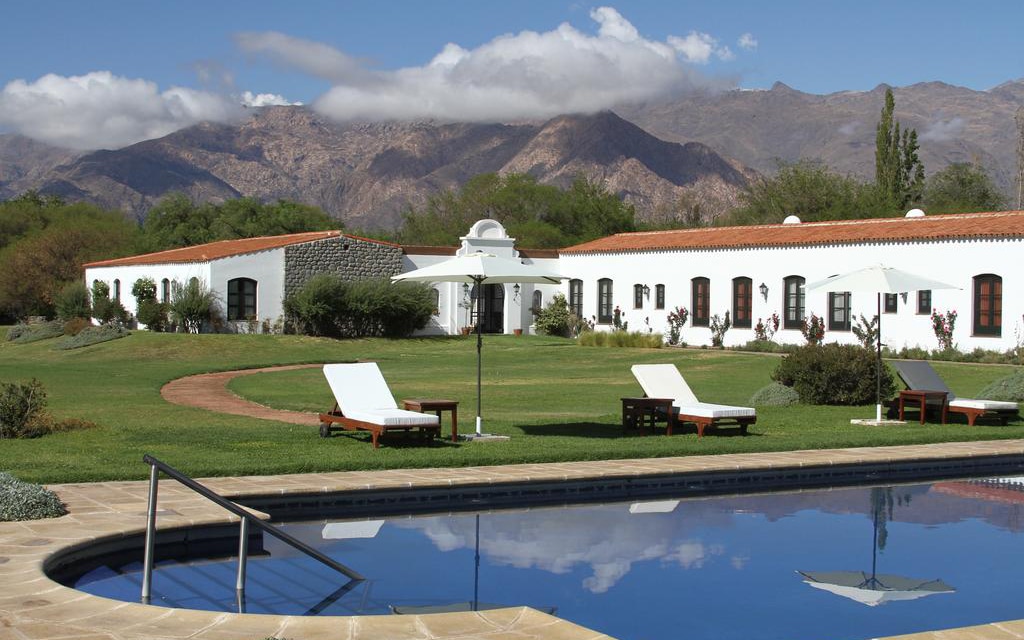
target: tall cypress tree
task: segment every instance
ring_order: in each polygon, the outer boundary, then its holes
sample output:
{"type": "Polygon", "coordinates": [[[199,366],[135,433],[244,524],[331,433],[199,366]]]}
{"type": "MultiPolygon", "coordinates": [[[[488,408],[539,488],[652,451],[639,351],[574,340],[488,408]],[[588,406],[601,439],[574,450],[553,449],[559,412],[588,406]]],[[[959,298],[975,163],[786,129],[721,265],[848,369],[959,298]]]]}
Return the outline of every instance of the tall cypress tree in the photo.
{"type": "Polygon", "coordinates": [[[885,102],[876,131],[876,185],[880,193],[892,202],[894,206],[901,208],[911,204],[919,203],[923,194],[924,180],[924,168],[918,156],[919,148],[916,129],[905,129],[901,132],[900,124],[894,117],[895,102],[892,90],[886,89],[885,102]]]}

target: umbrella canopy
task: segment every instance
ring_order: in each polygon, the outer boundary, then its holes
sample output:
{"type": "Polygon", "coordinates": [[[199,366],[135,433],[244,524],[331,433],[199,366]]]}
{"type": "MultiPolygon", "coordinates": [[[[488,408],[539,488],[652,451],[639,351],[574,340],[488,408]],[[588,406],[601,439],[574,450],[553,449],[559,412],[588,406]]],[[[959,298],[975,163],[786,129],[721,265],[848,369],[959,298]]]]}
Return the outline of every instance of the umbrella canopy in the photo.
{"type": "Polygon", "coordinates": [[[878,326],[876,356],[876,421],[881,423],[881,368],[882,364],[881,353],[881,295],[914,291],[941,289],[959,289],[959,287],[880,264],[863,268],[843,274],[838,274],[806,285],[806,292],[826,291],[831,292],[872,292],[876,294],[878,326]]]}
{"type": "MultiPolygon", "coordinates": [[[[518,283],[549,284],[557,284],[567,276],[545,270],[534,265],[525,264],[520,260],[509,259],[482,252],[478,252],[464,256],[458,256],[436,264],[392,277],[392,281],[444,282],[471,283],[475,285],[518,283]]],[[[477,401],[476,434],[482,435],[481,385],[482,349],[482,324],[479,319],[478,309],[476,328],[477,340],[477,401]]],[[[477,296],[477,304],[480,305],[480,296],[477,296]]]]}
{"type": "Polygon", "coordinates": [[[869,606],[877,606],[890,601],[912,600],[940,593],[949,593],[956,592],[954,588],[940,580],[921,580],[886,574],[871,575],[861,571],[815,572],[801,572],[804,581],[811,586],[843,596],[869,606]]]}

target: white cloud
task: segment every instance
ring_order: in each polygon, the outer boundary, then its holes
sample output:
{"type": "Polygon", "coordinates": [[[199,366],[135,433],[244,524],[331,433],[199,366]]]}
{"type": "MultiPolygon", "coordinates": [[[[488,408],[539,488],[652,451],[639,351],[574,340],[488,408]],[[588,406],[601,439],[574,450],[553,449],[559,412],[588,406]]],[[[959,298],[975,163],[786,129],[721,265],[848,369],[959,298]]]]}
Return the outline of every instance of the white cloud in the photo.
{"type": "Polygon", "coordinates": [[[255,94],[249,91],[244,91],[240,97],[241,102],[244,106],[249,107],[282,106],[297,106],[303,104],[300,102],[294,102],[290,101],[280,94],[263,93],[255,94]]]}
{"type": "Polygon", "coordinates": [[[692,31],[686,37],[668,36],[668,42],[683,58],[687,62],[694,64],[706,64],[711,61],[712,55],[724,61],[732,60],[735,56],[727,46],[720,46],[717,40],[709,34],[692,31]]]}
{"type": "Polygon", "coordinates": [[[330,81],[334,86],[312,104],[319,112],[338,120],[399,120],[428,118],[449,121],[507,121],[528,118],[546,118],[565,113],[591,113],[625,103],[645,101],[675,95],[698,86],[725,86],[725,82],[706,78],[695,71],[693,65],[706,62],[713,56],[728,60],[734,54],[706,33],[657,41],[644,38],[630,22],[611,6],[592,10],[589,17],[597,24],[597,35],[584,33],[566,22],[547,32],[526,31],[499,36],[471,50],[449,42],[425,65],[386,71],[370,69],[360,61],[331,47],[277,33],[246,33],[235,37],[241,49],[330,81]]]}
{"type": "Polygon", "coordinates": [[[748,50],[755,50],[758,46],[758,40],[749,32],[741,35],[738,39],[737,44],[741,49],[748,50]]]}
{"type": "Polygon", "coordinates": [[[140,79],[123,78],[106,71],[97,71],[80,76],[46,75],[33,82],[18,79],[8,83],[0,92],[0,125],[32,138],[58,146],[83,150],[123,147],[140,141],[164,136],[178,129],[203,121],[229,121],[240,116],[242,111],[239,105],[221,95],[180,87],[173,87],[161,92],[155,83],[140,79]]]}
{"type": "Polygon", "coordinates": [[[922,141],[947,141],[955,138],[961,135],[965,129],[966,123],[965,119],[961,117],[954,117],[949,120],[940,120],[930,123],[920,137],[922,141]]]}

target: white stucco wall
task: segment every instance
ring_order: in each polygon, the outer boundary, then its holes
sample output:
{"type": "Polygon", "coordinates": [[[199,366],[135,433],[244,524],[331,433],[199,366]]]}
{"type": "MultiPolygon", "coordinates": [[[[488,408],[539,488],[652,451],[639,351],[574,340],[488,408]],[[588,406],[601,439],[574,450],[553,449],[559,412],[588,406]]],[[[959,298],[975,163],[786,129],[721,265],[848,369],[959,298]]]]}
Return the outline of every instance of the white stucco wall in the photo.
{"type": "Polygon", "coordinates": [[[120,280],[121,288],[119,300],[126,310],[134,316],[137,312],[137,303],[131,292],[134,284],[140,278],[150,278],[156,283],[158,300],[161,295],[161,283],[163,279],[185,283],[194,277],[210,286],[211,276],[210,277],[211,263],[207,262],[160,264],[90,267],[85,269],[85,284],[91,290],[94,281],[99,280],[104,282],[110,287],[111,297],[114,297],[114,280],[120,280]]]}
{"type": "MultiPolygon", "coordinates": [[[[953,309],[959,313],[953,340],[961,350],[983,349],[1006,350],[1016,345],[1015,329],[1024,340],[1024,263],[1021,259],[1024,243],[1019,239],[992,239],[798,247],[777,247],[713,250],[685,250],[562,255],[559,267],[563,274],[583,280],[583,307],[586,318],[597,314],[597,280],[603,277],[613,279],[613,305],[619,305],[631,330],[645,328],[643,318],[649,317],[653,330],[667,332],[667,311],[679,305],[691,310],[691,278],[702,276],[710,279],[710,315],[732,311],[732,278],[743,276],[753,279],[753,322],[783,311],[783,278],[792,275],[803,276],[808,284],[829,276],[880,263],[961,287],[957,290],[933,290],[931,306],[941,313],[953,309]],[[973,302],[973,276],[990,273],[1002,276],[1002,333],[1001,337],[972,336],[973,302]],[[652,293],[642,309],[633,309],[633,284],[648,284],[652,293]],[[654,310],[655,284],[666,285],[666,310],[654,310]],[[757,290],[762,281],[769,289],[766,301],[757,290]]],[[[938,347],[929,316],[916,314],[916,292],[910,292],[905,303],[901,297],[897,314],[882,313],[883,342],[893,349],[916,346],[933,350],[938,347]]],[[[853,292],[851,302],[853,318],[876,315],[876,295],[853,292]]],[[[711,344],[710,328],[692,326],[692,316],[683,330],[682,339],[691,345],[711,344]]],[[[827,292],[806,294],[806,315],[827,316],[827,292]]],[[[753,329],[732,328],[725,336],[725,345],[742,344],[754,338],[753,329]]],[[[805,341],[799,330],[779,328],[775,342],[800,344],[805,341]]],[[[826,331],[825,342],[856,343],[851,331],[826,331]]],[[[568,280],[562,289],[568,295],[568,280]]]]}

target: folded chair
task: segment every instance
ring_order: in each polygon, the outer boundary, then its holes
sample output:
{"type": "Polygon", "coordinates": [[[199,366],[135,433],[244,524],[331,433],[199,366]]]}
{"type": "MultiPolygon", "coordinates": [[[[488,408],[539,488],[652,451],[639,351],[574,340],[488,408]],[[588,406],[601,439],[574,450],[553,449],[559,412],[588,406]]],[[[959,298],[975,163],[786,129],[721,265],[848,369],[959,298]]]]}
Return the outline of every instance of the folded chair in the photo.
{"type": "Polygon", "coordinates": [[[333,430],[365,430],[370,432],[374,448],[379,447],[379,437],[389,431],[419,429],[421,436],[428,435],[432,438],[440,434],[440,421],[438,416],[399,409],[376,363],[338,364],[325,365],[323,371],[336,401],[334,409],[319,415],[321,437],[328,437],[333,430]]]}
{"type": "Polygon", "coordinates": [[[907,360],[897,360],[890,363],[909,390],[947,392],[947,411],[965,415],[969,425],[973,426],[978,417],[989,416],[997,418],[1004,426],[1010,418],[1019,417],[1019,408],[1017,403],[1013,402],[959,398],[952,392],[927,361],[907,360]]]}
{"type": "Polygon", "coordinates": [[[699,438],[703,436],[706,427],[716,427],[724,425],[739,425],[741,433],[746,434],[748,426],[756,422],[756,411],[752,408],[706,403],[698,400],[675,365],[669,364],[646,364],[632,366],[631,370],[647,397],[672,399],[672,415],[668,417],[670,428],[674,420],[678,425],[687,422],[696,424],[699,438]]]}

